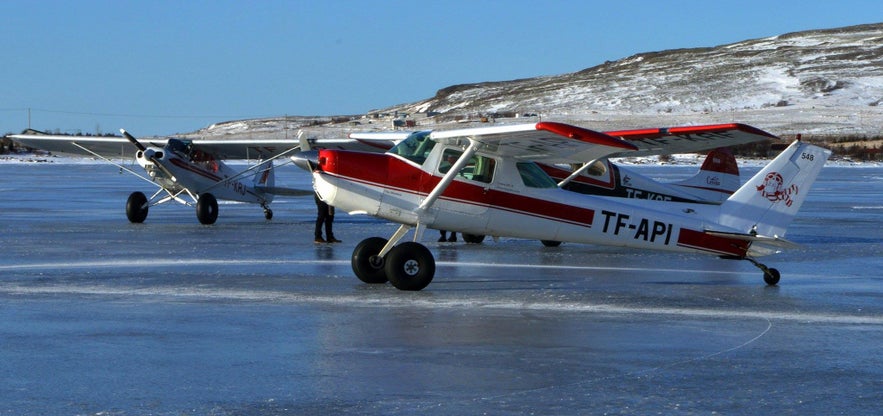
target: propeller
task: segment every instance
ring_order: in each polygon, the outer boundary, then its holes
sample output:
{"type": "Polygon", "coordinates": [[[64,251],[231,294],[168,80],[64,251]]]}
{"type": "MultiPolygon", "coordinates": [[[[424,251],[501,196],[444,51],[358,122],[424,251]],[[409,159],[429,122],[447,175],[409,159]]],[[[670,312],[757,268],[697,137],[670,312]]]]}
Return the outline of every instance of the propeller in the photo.
{"type": "Polygon", "coordinates": [[[142,144],[133,136],[130,134],[124,129],[120,129],[120,131],[126,139],[127,139],[141,151],[144,152],[147,148],[142,144]]]}
{"type": "Polygon", "coordinates": [[[148,149],[142,144],[133,136],[124,129],[120,129],[120,131],[126,139],[130,141],[138,150],[158,168],[173,182],[177,182],[176,177],[161,163],[157,160],[153,151],[147,152],[148,149]]]}

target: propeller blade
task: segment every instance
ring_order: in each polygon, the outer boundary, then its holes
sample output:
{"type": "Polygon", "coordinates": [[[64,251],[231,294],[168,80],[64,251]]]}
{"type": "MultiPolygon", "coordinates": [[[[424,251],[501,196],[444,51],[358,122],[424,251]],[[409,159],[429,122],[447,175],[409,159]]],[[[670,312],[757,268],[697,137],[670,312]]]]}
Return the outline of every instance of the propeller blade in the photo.
{"type": "Polygon", "coordinates": [[[120,129],[120,131],[126,139],[127,139],[134,145],[135,145],[138,150],[142,151],[142,152],[146,150],[146,147],[142,144],[133,136],[123,129],[120,129]]]}

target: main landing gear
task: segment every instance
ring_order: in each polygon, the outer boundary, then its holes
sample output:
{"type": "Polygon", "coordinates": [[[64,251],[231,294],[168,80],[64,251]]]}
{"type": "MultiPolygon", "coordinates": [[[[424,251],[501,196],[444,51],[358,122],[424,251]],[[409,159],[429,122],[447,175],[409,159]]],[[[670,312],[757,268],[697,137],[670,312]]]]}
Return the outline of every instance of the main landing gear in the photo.
{"type": "MultiPolygon", "coordinates": [[[[360,242],[353,251],[351,262],[352,268],[357,277],[365,283],[374,284],[389,282],[397,289],[411,291],[418,291],[428,286],[434,277],[435,267],[434,257],[428,248],[419,243],[410,241],[389,247],[391,241],[378,237],[371,237],[360,242]]],[[[407,232],[407,228],[401,228],[392,238],[394,244],[407,232]]]]}
{"type": "MultiPolygon", "coordinates": [[[[133,223],[143,223],[146,219],[149,211],[150,201],[142,192],[133,192],[129,197],[126,204],[126,215],[129,221],[133,223]]],[[[217,220],[219,211],[217,199],[210,193],[202,193],[196,201],[196,212],[197,218],[201,224],[208,225],[214,224],[217,220]]],[[[272,218],[272,213],[269,209],[265,207],[265,216],[268,219],[272,218]]],[[[159,202],[162,203],[172,199],[172,197],[159,202]]]]}
{"type": "Polygon", "coordinates": [[[196,209],[197,217],[200,223],[206,225],[210,225],[216,222],[218,215],[218,204],[216,198],[210,193],[202,193],[197,200],[196,209]]]}
{"type": "Polygon", "coordinates": [[[725,259],[740,260],[745,260],[750,262],[762,271],[763,271],[763,278],[766,284],[770,286],[776,286],[780,279],[780,272],[774,268],[770,268],[763,264],[750,257],[730,256],[721,256],[725,259]]]}
{"type": "Polygon", "coordinates": [[[147,218],[149,206],[147,197],[141,192],[133,192],[128,198],[126,206],[126,214],[129,221],[133,223],[143,223],[147,218]]]}

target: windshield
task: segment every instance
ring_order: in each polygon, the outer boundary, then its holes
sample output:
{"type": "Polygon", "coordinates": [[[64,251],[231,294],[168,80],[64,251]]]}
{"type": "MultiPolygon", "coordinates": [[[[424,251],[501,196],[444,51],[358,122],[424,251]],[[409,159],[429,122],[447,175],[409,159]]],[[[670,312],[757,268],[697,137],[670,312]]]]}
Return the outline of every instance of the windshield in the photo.
{"type": "Polygon", "coordinates": [[[422,165],[435,144],[433,140],[429,139],[430,131],[419,131],[411,134],[404,140],[392,148],[388,153],[399,155],[418,164],[422,165]]]}

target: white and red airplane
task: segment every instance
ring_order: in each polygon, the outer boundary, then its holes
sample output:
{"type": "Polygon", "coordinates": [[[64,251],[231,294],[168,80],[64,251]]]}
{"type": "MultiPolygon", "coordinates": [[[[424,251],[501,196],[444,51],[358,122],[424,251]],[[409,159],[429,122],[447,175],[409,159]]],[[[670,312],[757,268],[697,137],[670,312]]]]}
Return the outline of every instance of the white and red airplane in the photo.
{"type": "Polygon", "coordinates": [[[294,139],[201,139],[185,140],[174,138],[151,138],[142,143],[122,129],[123,136],[82,136],[31,134],[22,134],[8,136],[24,146],[54,152],[98,157],[156,186],[157,190],[149,199],[143,192],[134,192],[129,196],[126,206],[127,218],[134,223],[145,222],[150,207],[172,201],[195,207],[198,220],[203,224],[213,224],[218,219],[218,199],[258,204],[262,207],[266,219],[272,219],[273,213],[269,206],[275,195],[312,195],[313,191],[279,187],[275,186],[274,160],[303,148],[340,148],[381,151],[391,148],[394,143],[385,139],[367,140],[305,138],[301,131],[294,139]],[[223,162],[228,159],[262,159],[260,163],[243,170],[236,170],[223,162]],[[134,156],[135,160],[147,173],[146,177],[110,158],[134,156]]]}
{"type": "Polygon", "coordinates": [[[534,162],[592,165],[595,161],[619,156],[691,152],[699,144],[713,148],[732,138],[776,138],[767,132],[740,124],[631,131],[630,141],[563,123],[543,122],[529,124],[413,133],[385,154],[332,150],[293,156],[297,165],[312,170],[315,190],[324,201],[351,214],[366,214],[402,224],[389,239],[374,237],[361,241],[354,250],[351,263],[357,278],[367,283],[390,282],[401,290],[422,290],[433,280],[436,265],[431,251],[418,242],[425,228],[442,229],[461,233],[619,246],[668,251],[711,254],[727,258],[749,260],[763,271],[766,283],[776,285],[781,273],[753,259],[794,245],[782,238],[831,151],[796,140],[762,170],[721,203],[663,201],[582,194],[565,190],[534,162]],[[413,241],[400,242],[414,228],[413,241]]]}

